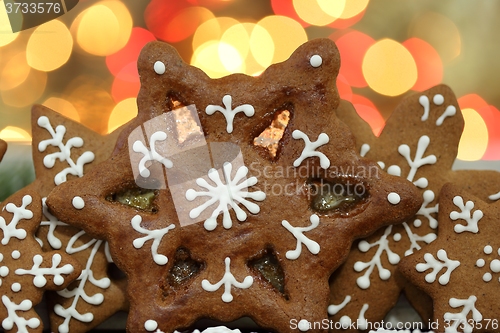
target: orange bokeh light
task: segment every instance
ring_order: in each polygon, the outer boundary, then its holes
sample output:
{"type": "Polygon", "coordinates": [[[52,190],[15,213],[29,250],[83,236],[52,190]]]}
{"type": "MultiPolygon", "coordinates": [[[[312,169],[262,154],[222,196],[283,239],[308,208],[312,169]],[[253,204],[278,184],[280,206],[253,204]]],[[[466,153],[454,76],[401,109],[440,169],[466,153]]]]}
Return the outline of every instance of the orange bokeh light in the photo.
{"type": "Polygon", "coordinates": [[[384,119],[372,101],[365,97],[360,95],[352,94],[352,103],[358,114],[361,118],[369,124],[371,128],[373,133],[378,137],[385,125],[385,121],[384,119]]]}
{"type": "Polygon", "coordinates": [[[371,45],[375,44],[375,40],[371,37],[359,31],[352,31],[343,35],[335,40],[340,53],[342,66],[341,64],[340,73],[352,87],[366,87],[367,83],[362,72],[362,64],[364,55],[371,45]]]}
{"type": "Polygon", "coordinates": [[[416,82],[412,88],[412,90],[423,91],[442,82],[443,74],[443,64],[438,53],[430,44],[419,38],[411,38],[402,43],[405,48],[411,53],[416,63],[418,76],[416,82]]]}
{"type": "Polygon", "coordinates": [[[340,98],[351,102],[353,93],[352,94],[352,89],[348,82],[342,74],[337,75],[337,79],[336,83],[338,92],[339,92],[340,98]]]}

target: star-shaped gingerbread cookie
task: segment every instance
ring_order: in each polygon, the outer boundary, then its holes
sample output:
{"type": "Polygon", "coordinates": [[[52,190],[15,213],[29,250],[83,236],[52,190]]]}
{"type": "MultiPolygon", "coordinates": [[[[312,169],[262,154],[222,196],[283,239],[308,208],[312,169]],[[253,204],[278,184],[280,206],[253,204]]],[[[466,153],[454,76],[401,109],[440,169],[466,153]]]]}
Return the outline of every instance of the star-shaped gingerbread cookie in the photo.
{"type": "Polygon", "coordinates": [[[399,265],[400,272],[433,299],[433,329],[438,332],[499,332],[500,309],[498,291],[500,284],[500,242],[497,235],[500,219],[500,201],[489,203],[451,184],[446,184],[441,191],[439,202],[440,211],[438,217],[439,221],[438,236],[434,242],[402,260],[399,265]]]}
{"type": "MultiPolygon", "coordinates": [[[[415,216],[400,225],[389,226],[381,229],[369,237],[354,244],[346,262],[333,275],[331,281],[331,305],[329,312],[333,321],[339,321],[347,327],[359,319],[360,323],[381,321],[396,303],[402,290],[426,323],[433,312],[430,300],[425,294],[417,290],[398,273],[397,264],[401,259],[435,239],[438,225],[437,214],[439,207],[437,203],[439,191],[446,182],[453,182],[462,188],[468,189],[485,200],[493,193],[497,193],[500,180],[500,173],[493,171],[465,170],[453,171],[452,166],[455,160],[464,123],[456,98],[449,87],[441,85],[405,98],[392,114],[379,137],[374,136],[370,128],[357,114],[349,103],[343,101],[336,114],[352,129],[356,136],[358,148],[363,156],[374,159],[389,173],[408,179],[419,189],[423,204],[415,216]]],[[[362,323],[358,328],[365,329],[362,323]]]]}
{"type": "Polygon", "coordinates": [[[63,252],[59,251],[44,252],[34,236],[42,217],[41,199],[36,192],[21,190],[3,201],[0,210],[0,288],[1,294],[0,323],[4,332],[42,332],[43,326],[41,321],[34,309],[35,305],[41,302],[44,290],[60,290],[66,287],[79,276],[81,269],[79,263],[63,252]]]}
{"type": "Polygon", "coordinates": [[[127,328],[129,332],[172,331],[189,327],[198,319],[209,318],[224,322],[247,316],[264,328],[280,332],[296,331],[327,332],[317,324],[327,318],[328,278],[344,259],[354,238],[366,236],[384,224],[404,221],[418,210],[422,201],[413,185],[404,179],[386,174],[375,163],[360,157],[355,149],[354,137],[335,114],[339,99],[334,82],[339,68],[339,52],[330,39],[322,39],[309,42],[298,48],[288,60],[270,67],[258,78],[237,74],[212,81],[200,70],[184,63],[173,48],[161,42],[150,43],[141,52],[138,65],[142,86],[138,98],[139,115],[125,130],[111,158],[79,179],[58,186],[47,199],[47,204],[55,216],[85,230],[89,235],[107,240],[115,262],[127,275],[130,306],[127,328]]]}
{"type": "Polygon", "coordinates": [[[43,217],[36,235],[46,251],[55,249],[64,251],[80,263],[83,268],[82,274],[66,289],[48,294],[49,314],[52,332],[85,332],[98,325],[118,311],[127,309],[128,303],[125,296],[125,279],[111,275],[113,264],[107,249],[107,242],[88,236],[83,230],[68,225],[50,214],[44,201],[52,189],[66,182],[82,176],[106,158],[110,156],[120,132],[120,129],[108,135],[100,135],[44,106],[36,105],[32,109],[33,156],[36,180],[26,188],[35,191],[42,197],[43,217]]]}

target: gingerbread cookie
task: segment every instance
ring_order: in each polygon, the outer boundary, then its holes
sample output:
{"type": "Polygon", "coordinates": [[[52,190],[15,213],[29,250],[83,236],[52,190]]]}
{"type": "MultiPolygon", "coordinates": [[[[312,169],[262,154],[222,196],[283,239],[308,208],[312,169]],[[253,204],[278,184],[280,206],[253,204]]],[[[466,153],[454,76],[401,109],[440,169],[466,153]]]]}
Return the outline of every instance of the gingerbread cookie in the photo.
{"type": "Polygon", "coordinates": [[[60,290],[65,288],[80,275],[81,268],[78,262],[62,251],[56,251],[44,252],[33,235],[42,218],[41,200],[36,192],[22,190],[7,198],[2,204],[0,210],[0,285],[2,306],[0,306],[0,320],[2,329],[6,332],[42,332],[43,326],[41,321],[34,309],[35,305],[41,302],[44,290],[60,290]]]}
{"type": "Polygon", "coordinates": [[[110,155],[116,142],[119,130],[109,135],[100,135],[85,127],[43,106],[37,105],[32,108],[33,157],[35,168],[36,180],[26,188],[37,191],[42,197],[40,203],[43,207],[43,218],[37,233],[37,237],[45,250],[62,250],[80,263],[83,268],[82,274],[67,289],[48,294],[47,298],[50,309],[49,314],[52,332],[85,332],[98,325],[119,310],[127,310],[128,303],[125,296],[125,279],[109,276],[113,265],[105,241],[92,238],[80,229],[70,226],[54,217],[48,210],[45,204],[46,197],[53,188],[73,179],[81,177],[93,167],[110,155]]]}
{"type": "Polygon", "coordinates": [[[0,139],[0,161],[2,160],[5,153],[7,149],[7,143],[4,141],[0,139]]]}
{"type": "Polygon", "coordinates": [[[439,203],[439,228],[438,237],[434,242],[402,260],[399,265],[400,272],[417,286],[430,295],[433,301],[433,329],[439,332],[499,332],[500,306],[498,292],[500,281],[500,242],[497,235],[500,218],[500,201],[489,203],[451,184],[446,184],[441,191],[439,203]]]}
{"type": "MultiPolygon", "coordinates": [[[[497,191],[500,180],[500,173],[493,171],[463,170],[453,171],[452,166],[457,154],[461,134],[463,130],[464,122],[454,94],[449,87],[441,85],[405,98],[395,110],[378,138],[373,135],[371,129],[357,114],[349,103],[343,101],[336,114],[353,130],[357,139],[357,146],[362,155],[373,159],[379,163],[388,173],[406,178],[418,187],[423,203],[416,215],[401,225],[389,226],[381,229],[371,236],[354,244],[347,260],[333,275],[331,281],[331,305],[329,312],[333,321],[339,321],[349,328],[349,324],[361,318],[361,323],[382,321],[391,308],[395,305],[402,290],[426,323],[432,314],[431,301],[425,294],[417,290],[398,273],[397,264],[401,259],[435,239],[437,230],[438,194],[444,183],[452,181],[462,188],[469,188],[482,198],[497,191]]],[[[371,328],[358,325],[360,329],[371,328]]]]}
{"type": "Polygon", "coordinates": [[[263,328],[281,332],[296,331],[327,332],[317,324],[327,318],[328,278],[344,259],[354,238],[366,236],[384,224],[404,221],[419,209],[421,200],[415,187],[407,180],[384,173],[374,162],[360,157],[356,152],[354,138],[346,126],[337,119],[334,111],[340,102],[334,82],[340,65],[338,50],[330,39],[318,39],[299,47],[287,61],[271,66],[259,78],[238,74],[213,80],[200,70],[184,63],[173,48],[161,42],[150,43],[141,52],[138,65],[141,81],[141,89],[138,98],[139,116],[123,131],[112,157],[79,179],[58,186],[47,199],[47,204],[56,217],[85,230],[89,235],[107,240],[115,263],[127,274],[130,309],[127,325],[128,332],[170,332],[187,328],[198,319],[207,318],[225,322],[248,316],[263,328]]]}

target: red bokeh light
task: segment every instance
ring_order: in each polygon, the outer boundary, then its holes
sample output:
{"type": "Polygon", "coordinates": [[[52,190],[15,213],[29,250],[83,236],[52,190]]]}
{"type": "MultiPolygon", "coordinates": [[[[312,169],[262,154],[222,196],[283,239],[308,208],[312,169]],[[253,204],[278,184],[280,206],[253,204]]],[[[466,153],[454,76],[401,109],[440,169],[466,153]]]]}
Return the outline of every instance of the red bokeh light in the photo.
{"type": "MultiPolygon", "coordinates": [[[[364,56],[369,47],[375,43],[375,40],[371,37],[361,32],[353,30],[337,38],[335,41],[339,50],[341,58],[341,63],[340,74],[342,74],[350,85],[354,87],[366,87],[367,85],[362,72],[362,64],[364,56]]],[[[329,37],[333,39],[335,37],[331,36],[329,37]]]]}
{"type": "Polygon", "coordinates": [[[471,108],[478,112],[479,114],[485,122],[488,130],[488,146],[482,158],[484,160],[500,160],[500,111],[495,107],[490,105],[482,98],[476,94],[468,94],[458,99],[458,102],[461,109],[471,108]]]}
{"type": "Polygon", "coordinates": [[[443,63],[438,53],[431,45],[419,38],[411,38],[402,43],[412,55],[416,63],[418,75],[417,80],[411,90],[423,91],[441,83],[443,76],[443,63]]]}
{"type": "Polygon", "coordinates": [[[373,133],[378,137],[380,133],[385,125],[385,121],[384,119],[372,101],[365,97],[360,95],[352,94],[352,103],[358,114],[361,118],[369,124],[371,128],[373,133]]]}
{"type": "Polygon", "coordinates": [[[111,90],[111,94],[115,103],[117,103],[127,98],[133,98],[137,97],[140,87],[140,82],[139,77],[137,71],[137,67],[136,62],[131,62],[122,69],[115,78],[113,82],[111,90]]]}
{"type": "Polygon", "coordinates": [[[191,6],[191,4],[184,0],[167,1],[163,0],[151,0],[151,1],[146,8],[144,14],[145,22],[148,29],[159,39],[170,42],[173,42],[168,39],[171,35],[167,28],[172,20],[180,11],[189,6],[191,6]]]}
{"type": "Polygon", "coordinates": [[[346,19],[338,19],[328,25],[329,27],[339,29],[345,29],[352,26],[353,25],[360,21],[363,17],[366,11],[366,9],[365,9],[358,14],[350,18],[346,19]]]}
{"type": "Polygon", "coordinates": [[[339,91],[340,98],[349,101],[353,100],[352,99],[352,94],[353,96],[352,90],[350,86],[347,81],[343,75],[339,74],[336,82],[338,93],[339,91]]]}
{"type": "Polygon", "coordinates": [[[274,13],[277,15],[285,16],[291,18],[300,23],[303,27],[307,27],[311,25],[310,24],[302,20],[296,12],[292,0],[271,0],[271,5],[274,13]]]}

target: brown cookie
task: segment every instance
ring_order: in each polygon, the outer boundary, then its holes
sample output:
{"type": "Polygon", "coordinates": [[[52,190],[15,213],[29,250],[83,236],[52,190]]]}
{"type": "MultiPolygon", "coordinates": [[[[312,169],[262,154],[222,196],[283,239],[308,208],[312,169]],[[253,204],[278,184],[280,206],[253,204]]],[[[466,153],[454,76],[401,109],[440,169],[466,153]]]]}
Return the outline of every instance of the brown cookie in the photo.
{"type": "Polygon", "coordinates": [[[111,158],[81,178],[55,188],[46,202],[57,217],[84,229],[92,236],[107,239],[114,261],[128,276],[128,293],[131,305],[127,326],[129,332],[150,332],[159,329],[166,332],[187,328],[202,317],[227,322],[247,315],[263,328],[279,332],[297,331],[326,332],[328,328],[318,326],[327,316],[328,294],[328,278],[346,256],[353,239],[367,235],[383,225],[404,220],[416,212],[422,201],[413,185],[406,180],[385,174],[375,163],[359,157],[355,149],[354,137],[335,114],[339,99],[334,82],[339,68],[339,52],[330,39],[318,39],[300,46],[287,61],[271,66],[259,78],[238,74],[213,80],[200,70],[184,63],[173,48],[161,42],[150,43],[141,52],[138,65],[142,86],[138,98],[139,115],[123,133],[111,158]],[[399,201],[388,201],[397,196],[399,201]]]}
{"type": "Polygon", "coordinates": [[[0,139],[0,161],[2,160],[5,153],[7,149],[7,143],[4,141],[0,139]]]}
{"type": "Polygon", "coordinates": [[[451,184],[446,184],[442,189],[439,201],[439,218],[438,237],[434,242],[402,260],[399,265],[399,269],[403,275],[432,297],[434,307],[431,328],[438,332],[499,332],[500,308],[498,291],[500,282],[500,242],[497,235],[500,221],[500,200],[489,204],[479,198],[451,184]]]}
{"type": "Polygon", "coordinates": [[[49,314],[52,332],[85,332],[98,325],[118,311],[127,309],[128,303],[125,296],[125,279],[111,276],[112,261],[107,250],[107,245],[105,241],[92,238],[80,229],[70,226],[54,217],[48,210],[45,204],[45,199],[52,189],[67,181],[81,177],[101,161],[110,156],[120,129],[109,135],[101,135],[43,106],[37,105],[32,108],[33,159],[35,168],[36,180],[26,188],[37,191],[42,198],[43,216],[37,235],[45,250],[61,250],[67,253],[81,264],[83,271],[77,280],[64,290],[48,294],[47,298],[50,309],[49,314]]]}
{"type": "Polygon", "coordinates": [[[500,173],[493,171],[463,170],[453,171],[452,166],[457,154],[461,134],[463,130],[464,122],[454,94],[449,87],[441,85],[405,98],[397,107],[387,122],[379,137],[374,136],[370,128],[357,114],[353,107],[347,102],[342,102],[336,114],[356,133],[357,147],[362,155],[375,160],[390,174],[398,175],[411,181],[418,187],[424,202],[415,216],[402,224],[382,228],[373,235],[354,244],[347,260],[333,275],[331,281],[331,305],[329,310],[332,320],[346,324],[355,323],[358,318],[374,323],[382,321],[391,308],[395,305],[402,290],[426,323],[432,314],[432,308],[430,298],[407,282],[397,271],[397,264],[403,258],[436,238],[437,225],[438,195],[443,184],[451,181],[463,188],[469,188],[483,199],[497,191],[500,180],[500,173]]]}
{"type": "Polygon", "coordinates": [[[41,321],[34,309],[35,305],[41,302],[44,290],[60,290],[65,288],[80,275],[81,268],[78,262],[62,251],[56,251],[44,252],[33,235],[42,218],[41,199],[36,192],[22,190],[7,198],[2,204],[0,210],[0,286],[1,294],[0,319],[2,329],[6,332],[42,332],[43,326],[41,321]]]}

